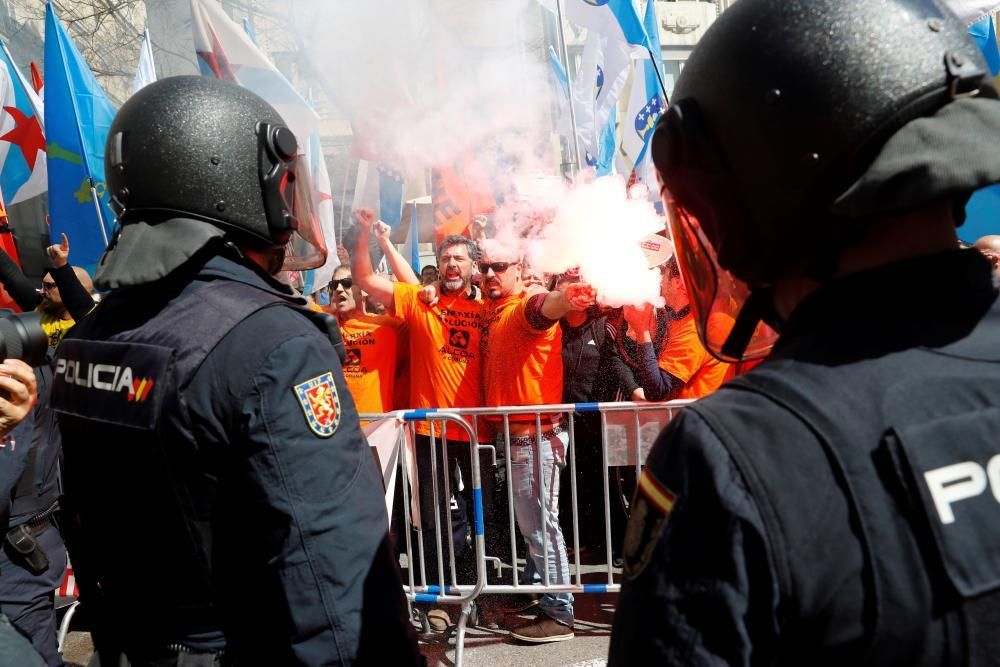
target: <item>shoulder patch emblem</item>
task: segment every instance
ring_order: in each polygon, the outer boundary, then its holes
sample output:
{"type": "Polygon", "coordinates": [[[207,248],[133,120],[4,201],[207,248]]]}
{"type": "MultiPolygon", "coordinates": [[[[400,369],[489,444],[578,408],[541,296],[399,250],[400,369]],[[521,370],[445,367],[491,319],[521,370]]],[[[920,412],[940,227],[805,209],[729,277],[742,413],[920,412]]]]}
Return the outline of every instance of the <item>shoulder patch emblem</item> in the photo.
{"type": "Polygon", "coordinates": [[[645,570],[652,558],[655,548],[661,537],[665,525],[677,500],[677,496],[658,481],[649,471],[644,469],[639,480],[638,487],[626,530],[624,545],[624,577],[629,580],[636,578],[645,570]]]}
{"type": "Polygon", "coordinates": [[[337,430],[341,417],[341,405],[332,372],[328,372],[293,387],[302,408],[308,424],[312,431],[321,437],[326,438],[332,436],[337,430]]]}

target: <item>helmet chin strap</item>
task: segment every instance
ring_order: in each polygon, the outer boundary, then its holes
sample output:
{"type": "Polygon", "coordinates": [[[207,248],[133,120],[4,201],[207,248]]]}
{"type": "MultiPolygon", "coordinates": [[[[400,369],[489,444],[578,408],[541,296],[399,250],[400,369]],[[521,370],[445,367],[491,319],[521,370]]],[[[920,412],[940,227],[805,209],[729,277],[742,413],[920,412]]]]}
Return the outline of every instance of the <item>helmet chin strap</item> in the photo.
{"type": "Polygon", "coordinates": [[[777,329],[777,317],[773,307],[773,290],[769,288],[758,288],[753,290],[742,307],[730,332],[721,350],[722,355],[729,359],[742,359],[745,351],[750,342],[757,327],[762,321],[777,329]]]}

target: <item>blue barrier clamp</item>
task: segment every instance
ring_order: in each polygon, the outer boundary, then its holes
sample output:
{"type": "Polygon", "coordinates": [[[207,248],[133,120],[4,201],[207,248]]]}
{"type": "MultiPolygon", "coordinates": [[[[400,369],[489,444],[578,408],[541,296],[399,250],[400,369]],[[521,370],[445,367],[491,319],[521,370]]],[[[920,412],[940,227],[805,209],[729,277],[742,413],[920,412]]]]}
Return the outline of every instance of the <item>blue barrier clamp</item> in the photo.
{"type": "Polygon", "coordinates": [[[416,594],[414,597],[414,601],[418,603],[427,603],[434,604],[438,602],[438,596],[430,594],[416,594]]]}
{"type": "Polygon", "coordinates": [[[585,413],[590,412],[600,412],[600,403],[591,402],[589,403],[580,403],[574,404],[575,410],[577,412],[585,413]]]}
{"type": "Polygon", "coordinates": [[[437,409],[420,409],[416,410],[408,411],[401,416],[404,421],[421,421],[426,420],[427,417],[437,412],[437,409]]]}
{"type": "Polygon", "coordinates": [[[583,584],[583,593],[607,593],[607,584],[583,584]]]}
{"type": "Polygon", "coordinates": [[[476,535],[480,536],[484,535],[484,518],[483,513],[482,488],[473,488],[474,514],[474,526],[476,535]]]}

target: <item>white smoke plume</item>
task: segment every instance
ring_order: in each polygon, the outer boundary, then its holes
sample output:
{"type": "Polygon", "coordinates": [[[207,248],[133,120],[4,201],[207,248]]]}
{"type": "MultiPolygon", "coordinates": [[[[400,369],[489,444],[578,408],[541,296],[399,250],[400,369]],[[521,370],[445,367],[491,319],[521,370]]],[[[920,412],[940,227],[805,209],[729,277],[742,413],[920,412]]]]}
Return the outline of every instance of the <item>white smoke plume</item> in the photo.
{"type": "Polygon", "coordinates": [[[647,234],[663,227],[646,199],[628,199],[623,178],[580,179],[571,187],[554,175],[560,159],[554,153],[552,114],[561,91],[553,84],[542,23],[546,15],[535,0],[504,0],[497,2],[458,0],[293,0],[290,4],[300,46],[323,83],[328,98],[352,120],[356,153],[386,162],[409,174],[473,157],[503,202],[494,215],[495,238],[485,243],[485,251],[496,261],[524,256],[536,269],[553,274],[578,266],[583,280],[592,283],[605,303],[615,306],[660,301],[658,272],[648,270],[639,242],[647,234]]]}

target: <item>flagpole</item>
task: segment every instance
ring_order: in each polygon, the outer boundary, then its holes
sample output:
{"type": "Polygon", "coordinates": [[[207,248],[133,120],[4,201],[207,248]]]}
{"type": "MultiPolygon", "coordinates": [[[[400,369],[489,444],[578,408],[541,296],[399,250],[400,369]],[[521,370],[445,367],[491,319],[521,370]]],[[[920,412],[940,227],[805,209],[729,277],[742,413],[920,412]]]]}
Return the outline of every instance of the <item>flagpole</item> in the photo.
{"type": "Polygon", "coordinates": [[[654,66],[654,70],[664,98],[665,103],[667,100],[667,93],[660,69],[661,67],[661,61],[655,57],[651,48],[647,45],[646,49],[649,54],[654,66]]]}
{"type": "Polygon", "coordinates": [[[569,102],[570,117],[573,139],[574,163],[576,167],[575,172],[580,171],[581,149],[579,143],[579,139],[575,109],[575,101],[573,93],[573,80],[570,71],[570,65],[564,29],[562,6],[562,0],[556,0],[557,17],[559,38],[562,55],[567,77],[567,83],[569,90],[569,102]]]}
{"type": "Polygon", "coordinates": [[[350,170],[347,167],[344,171],[344,176],[340,211],[339,230],[339,237],[335,239],[338,243],[338,245],[344,245],[343,240],[344,219],[346,202],[346,191],[348,184],[350,170]]]}

